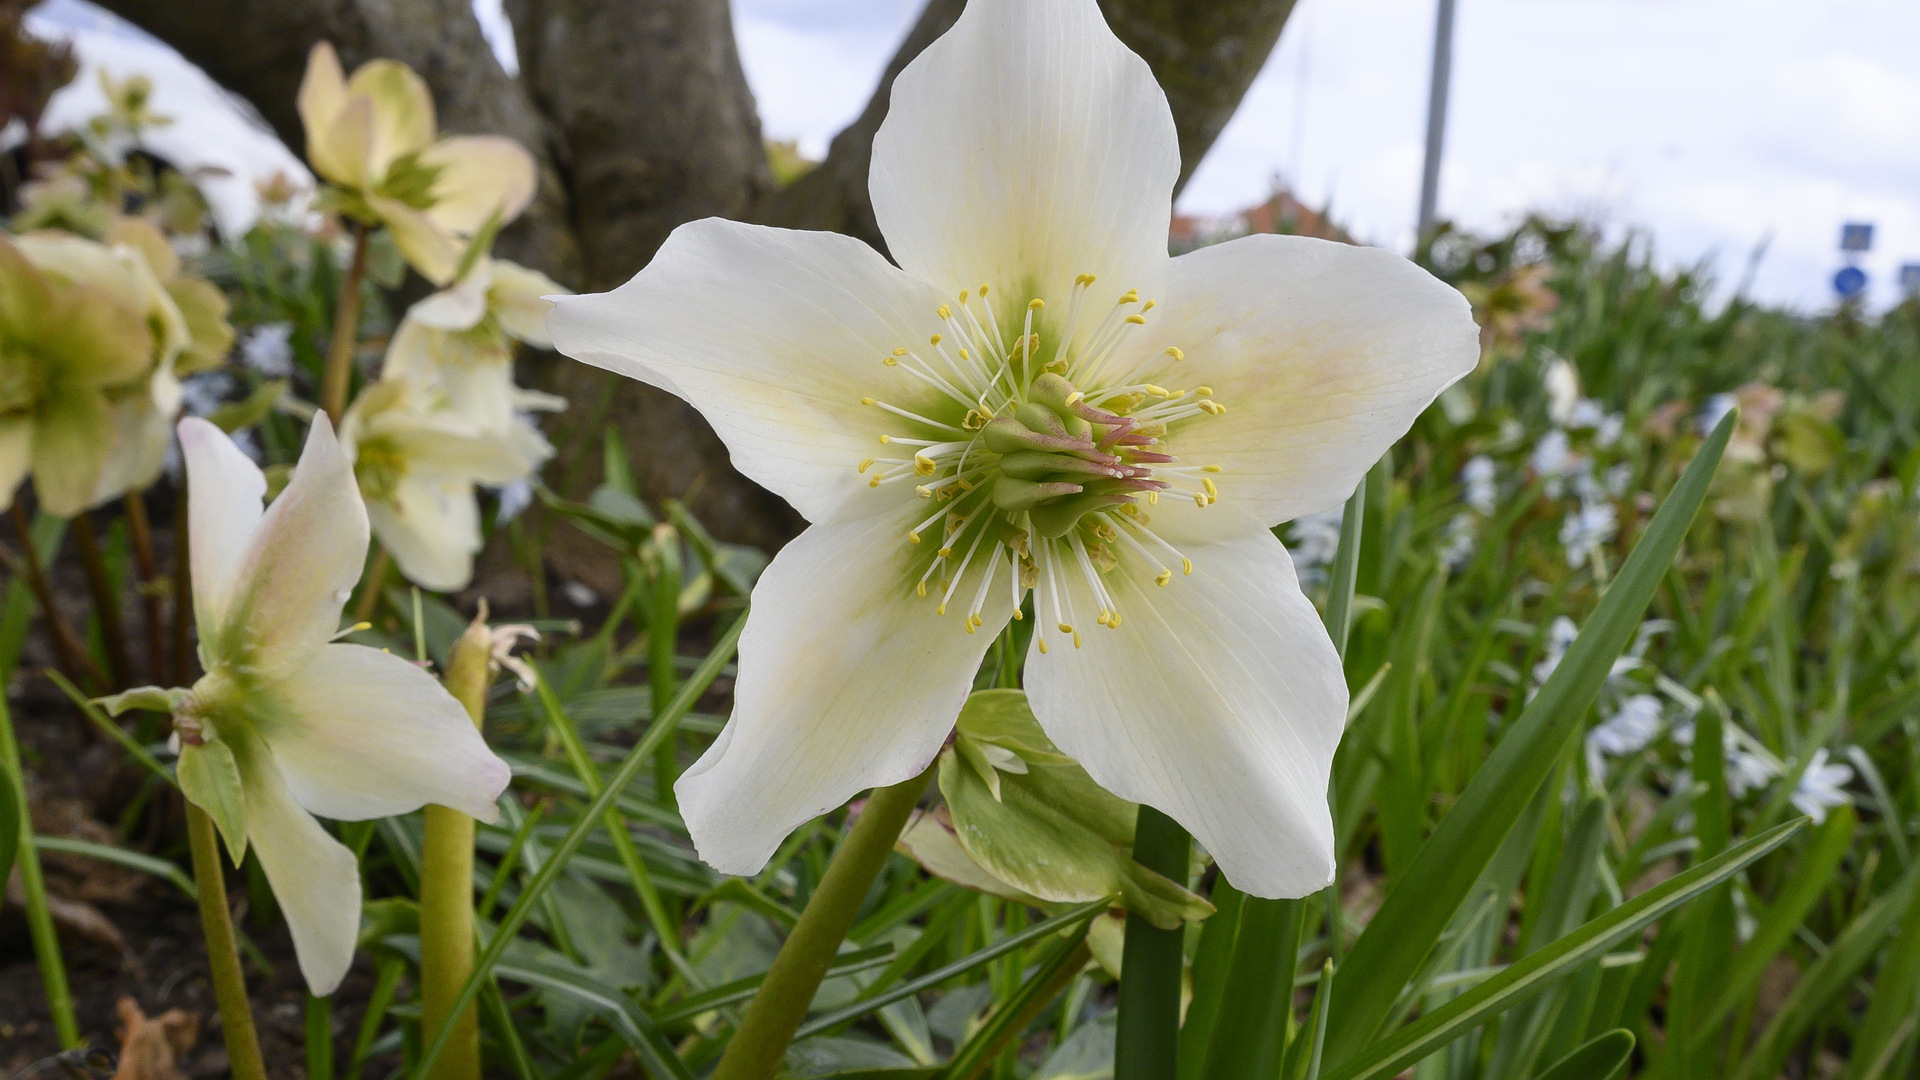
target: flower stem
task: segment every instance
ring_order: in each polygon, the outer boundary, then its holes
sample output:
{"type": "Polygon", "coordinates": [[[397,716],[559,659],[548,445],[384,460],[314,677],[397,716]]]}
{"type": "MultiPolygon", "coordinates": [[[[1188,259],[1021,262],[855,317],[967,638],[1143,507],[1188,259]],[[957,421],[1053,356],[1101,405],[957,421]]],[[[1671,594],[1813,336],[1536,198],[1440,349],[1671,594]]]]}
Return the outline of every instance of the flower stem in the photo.
{"type": "Polygon", "coordinates": [[[224,876],[214,826],[208,814],[188,801],[186,811],[193,866],[211,974],[233,1080],[266,1080],[267,1075],[240,965],[235,933],[228,907],[224,876]]]}
{"type": "MultiPolygon", "coordinates": [[[[474,964],[473,850],[475,826],[473,818],[441,805],[430,805],[424,808],[424,832],[420,884],[421,1022],[423,1030],[436,1031],[449,1014],[474,964]]],[[[477,729],[483,722],[490,646],[484,606],[481,613],[452,648],[444,681],[449,692],[464,706],[477,729]]],[[[449,1043],[425,1075],[432,1080],[480,1080],[481,1064],[477,1009],[470,1003],[457,1017],[449,1043]]]]}
{"type": "Polygon", "coordinates": [[[90,593],[112,679],[112,690],[128,686],[131,676],[131,662],[127,650],[118,594],[101,552],[91,518],[84,512],[71,519],[70,528],[90,593]]]}
{"type": "Polygon", "coordinates": [[[144,491],[129,491],[123,498],[135,562],[138,570],[149,674],[158,685],[171,685],[165,667],[167,653],[162,608],[159,596],[154,588],[159,576],[144,491]]]}
{"type": "Polygon", "coordinates": [[[779,1069],[786,1049],[808,1009],[828,967],[928,783],[930,769],[902,783],[873,791],[776,957],[720,1061],[711,1080],[771,1080],[779,1069]]]}
{"type": "MultiPolygon", "coordinates": [[[[1183,928],[1162,930],[1136,914],[1126,920],[1118,1001],[1114,1080],[1173,1080],[1176,1074],[1183,955],[1182,950],[1183,928]]],[[[1136,862],[1184,886],[1187,882],[1191,842],[1189,834],[1170,817],[1146,805],[1139,806],[1132,856],[1136,862]]]]}
{"type": "Polygon", "coordinates": [[[63,1050],[80,1046],[77,1022],[56,933],[51,917],[30,817],[24,779],[9,709],[4,697],[0,695],[0,769],[4,769],[11,784],[11,797],[15,799],[19,834],[15,858],[20,877],[29,932],[56,1036],[63,1050]]]}
{"type": "Polygon", "coordinates": [[[91,681],[94,685],[104,687],[107,680],[61,616],[23,508],[16,499],[11,508],[12,523],[23,548],[17,571],[33,591],[46,623],[59,668],[74,682],[91,681]]]}
{"type": "Polygon", "coordinates": [[[370,622],[377,609],[392,563],[391,557],[387,550],[376,542],[374,557],[364,576],[359,597],[355,601],[351,620],[354,624],[370,622]]]}
{"type": "Polygon", "coordinates": [[[335,316],[321,388],[321,405],[337,430],[346,407],[359,325],[361,283],[366,271],[369,229],[364,223],[356,223],[351,260],[342,282],[336,303],[335,316]]]}
{"type": "Polygon", "coordinates": [[[305,1044],[307,1067],[307,1080],[334,1080],[331,997],[315,997],[309,993],[306,1000],[305,1019],[305,1044]]]}

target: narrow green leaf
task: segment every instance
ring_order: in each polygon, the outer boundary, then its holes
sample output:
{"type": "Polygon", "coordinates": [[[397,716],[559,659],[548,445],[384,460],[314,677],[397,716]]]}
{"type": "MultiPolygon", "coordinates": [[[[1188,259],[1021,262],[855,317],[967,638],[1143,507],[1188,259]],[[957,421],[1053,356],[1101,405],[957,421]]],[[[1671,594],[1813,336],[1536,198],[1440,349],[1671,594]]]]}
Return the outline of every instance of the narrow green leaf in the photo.
{"type": "Polygon", "coordinates": [[[1622,1074],[1630,1059],[1636,1040],[1632,1033],[1625,1029],[1615,1029],[1602,1034],[1578,1047],[1540,1074],[1536,1080],[1612,1080],[1622,1074]]]}
{"type": "Polygon", "coordinates": [[[1288,1036],[1304,901],[1246,898],[1240,906],[1231,965],[1219,1017],[1215,1024],[1205,1062],[1198,1075],[1209,1080],[1261,1080],[1278,1075],[1288,1036]]]}
{"type": "Polygon", "coordinates": [[[954,1053],[944,1074],[952,1080],[971,1080],[992,1063],[1030,1020],[1035,1012],[1048,1004],[1043,995],[1050,999],[1090,958],[1083,945],[1090,922],[1082,922],[1075,931],[1055,943],[1013,995],[997,1003],[987,1022],[954,1053]]]}
{"type": "Polygon", "coordinates": [[[1440,1049],[1459,1035],[1543,989],[1602,954],[1616,942],[1718,885],[1747,865],[1784,843],[1805,824],[1806,819],[1792,820],[1762,833],[1630,900],[1572,933],[1498,972],[1465,993],[1401,1029],[1358,1050],[1334,1067],[1328,1080],[1383,1080],[1440,1049]]]}
{"type": "Polygon", "coordinates": [[[1425,960],[1455,912],[1550,771],[1610,672],[1613,661],[1633,638],[1642,615],[1691,525],[1730,437],[1738,414],[1730,412],[1708,437],[1661,506],[1564,658],[1397,880],[1342,965],[1352,976],[1343,980],[1330,1008],[1329,1039],[1340,1055],[1351,1055],[1370,1045],[1404,985],[1425,960]]]}
{"type": "MultiPolygon", "coordinates": [[[[764,972],[718,986],[696,995],[691,995],[655,1012],[656,1021],[664,1024],[689,1018],[720,1007],[750,999],[766,976],[764,972]]],[[[839,954],[827,968],[826,979],[863,972],[889,964],[895,957],[894,947],[889,943],[839,954]]]]}
{"type": "Polygon", "coordinates": [[[6,881],[10,875],[20,843],[22,819],[20,794],[13,780],[11,769],[0,765],[0,881],[6,881]]]}
{"type": "MultiPolygon", "coordinates": [[[[110,845],[63,837],[36,836],[33,843],[38,850],[92,858],[149,874],[164,879],[178,888],[190,899],[197,899],[197,889],[194,883],[179,866],[167,860],[110,845]]],[[[0,816],[6,812],[0,808],[0,816]]]]}
{"type": "Polygon", "coordinates": [[[1873,1080],[1886,1075],[1893,1059],[1911,1033],[1916,1017],[1920,1017],[1920,888],[1911,895],[1897,935],[1873,982],[1873,998],[1853,1040],[1845,1080],[1873,1080]]]}
{"type": "Polygon", "coordinates": [[[652,1077],[674,1080],[694,1080],[693,1074],[662,1035],[655,1020],[635,1001],[619,989],[605,984],[587,972],[537,960],[501,961],[494,966],[494,973],[500,978],[557,992],[585,1006],[603,1018],[627,1041],[652,1077]]]}

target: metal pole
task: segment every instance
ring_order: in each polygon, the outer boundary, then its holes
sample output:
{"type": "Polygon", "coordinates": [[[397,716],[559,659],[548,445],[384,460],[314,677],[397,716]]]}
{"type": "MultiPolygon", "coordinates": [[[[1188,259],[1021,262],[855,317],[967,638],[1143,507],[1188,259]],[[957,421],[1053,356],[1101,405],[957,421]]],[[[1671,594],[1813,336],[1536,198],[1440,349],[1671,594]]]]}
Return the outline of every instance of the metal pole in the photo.
{"type": "Polygon", "coordinates": [[[1416,246],[1428,240],[1436,221],[1437,192],[1440,174],[1450,77],[1455,0],[1438,0],[1435,30],[1423,173],[1419,205],[1416,246]]]}

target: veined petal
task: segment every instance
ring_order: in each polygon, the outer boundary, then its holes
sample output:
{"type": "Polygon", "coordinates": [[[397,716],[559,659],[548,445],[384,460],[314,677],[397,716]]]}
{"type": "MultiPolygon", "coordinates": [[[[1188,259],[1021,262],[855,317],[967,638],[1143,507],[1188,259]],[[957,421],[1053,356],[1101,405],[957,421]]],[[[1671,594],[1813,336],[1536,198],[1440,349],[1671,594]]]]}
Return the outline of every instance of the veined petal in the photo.
{"type": "Polygon", "coordinates": [[[256,737],[230,739],[241,772],[249,846],[262,866],[291,933],[301,971],[315,997],[331,995],[349,968],[359,932],[362,895],[358,865],[353,853],[334,838],[293,798],[273,751],[256,737]]]}
{"type": "Polygon", "coordinates": [[[93,506],[95,494],[111,442],[101,434],[109,429],[112,411],[104,395],[97,390],[68,386],[45,398],[35,415],[35,431],[31,446],[33,477],[41,508],[55,516],[71,518],[93,506]]]}
{"type": "Polygon", "coordinates": [[[322,41],[313,45],[297,98],[297,106],[307,138],[307,158],[318,173],[337,181],[344,178],[347,163],[335,157],[329,136],[337,119],[347,106],[345,74],[335,51],[329,42],[322,41]]]}
{"type": "Polygon", "coordinates": [[[936,289],[897,270],[865,245],[844,236],[766,228],[710,218],[676,228],[648,267],[612,293],[556,297],[547,324],[559,352],[677,394],[697,408],[725,441],[737,470],[780,495],[812,522],[849,519],[897,508],[902,485],[886,489],[891,498],[869,490],[856,465],[879,450],[879,433],[927,435],[861,401],[869,397],[925,416],[944,407],[956,424],[965,410],[884,360],[899,346],[920,346],[941,326],[934,312],[944,299],[936,289]]]}
{"type": "Polygon", "coordinates": [[[1147,64],[1114,37],[1093,0],[971,0],[952,28],[905,67],[894,84],[889,111],[874,139],[870,186],[877,222],[898,265],[950,293],[987,283],[1002,291],[1004,305],[1023,305],[1034,295],[1063,308],[1078,274],[1098,276],[1088,300],[1101,313],[1129,288],[1146,298],[1162,295],[1172,197],[1180,166],[1177,135],[1167,102],[1147,64]]]}
{"type": "Polygon", "coordinates": [[[390,498],[367,503],[367,512],[375,533],[407,579],[434,592],[452,592],[465,587],[472,579],[473,558],[482,547],[479,511],[472,481],[444,475],[409,476],[396,484],[390,498]]]}
{"type": "Polygon", "coordinates": [[[1150,360],[1147,380],[1180,387],[1208,386],[1226,413],[1194,418],[1173,433],[1167,449],[1184,463],[1218,465],[1221,499],[1245,506],[1268,525],[1335,507],[1443,389],[1472,370],[1479,356],[1478,330],[1464,297],[1417,266],[1392,252],[1302,237],[1260,234],[1197,250],[1174,260],[1171,295],[1141,336],[1142,355],[1154,356],[1170,345],[1184,351],[1184,360],[1150,360]]]}
{"type": "Polygon", "coordinates": [[[552,348],[552,341],[546,329],[546,318],[553,305],[544,297],[568,293],[566,289],[543,273],[505,260],[494,260],[492,270],[489,305],[501,327],[509,336],[538,348],[552,348]]]}
{"type": "Polygon", "coordinates": [[[347,81],[346,90],[350,98],[363,98],[372,104],[371,139],[367,164],[367,176],[371,186],[376,186],[394,160],[408,153],[425,150],[433,140],[435,125],[434,109],[430,92],[424,80],[405,64],[386,59],[378,59],[362,64],[347,81]]]}
{"type": "Polygon", "coordinates": [[[237,571],[217,639],[202,639],[214,662],[230,663],[266,683],[277,681],[304,667],[338,629],[342,609],[362,571],[369,538],[369,526],[352,468],[324,415],[317,415],[289,484],[260,519],[237,571]]]}
{"type": "Polygon", "coordinates": [[[440,170],[431,190],[433,205],[425,212],[440,226],[458,234],[470,234],[480,229],[497,210],[504,224],[520,216],[532,198],[536,182],[534,161],[518,142],[502,136],[456,136],[440,140],[420,153],[421,163],[440,170]]]}
{"type": "Polygon", "coordinates": [[[191,416],[177,425],[187,472],[190,571],[196,621],[203,638],[214,640],[223,621],[237,574],[263,514],[266,483],[263,473],[220,428],[205,420],[191,416]]]}
{"type": "MultiPolygon", "coordinates": [[[[701,858],[724,873],[757,873],[791,830],[868,788],[901,782],[926,769],[954,724],[984,653],[1012,612],[1008,588],[991,589],[979,631],[966,635],[961,610],[937,616],[934,599],[917,599],[905,535],[914,519],[897,512],[879,517],[814,525],[778,553],[759,580],[741,640],[733,716],[717,741],[674,786],[683,815],[701,858]]],[[[971,596],[983,570],[978,563],[959,584],[958,595],[971,596]]]]}
{"type": "Polygon", "coordinates": [[[255,712],[260,733],[267,740],[294,799],[309,812],[338,820],[362,820],[407,813],[433,802],[490,823],[498,815],[495,801],[510,781],[510,768],[489,750],[462,706],[431,675],[397,656],[357,644],[328,644],[303,669],[263,691],[276,707],[255,712]]]}
{"type": "MultiPolygon", "coordinates": [[[[1300,897],[1326,885],[1334,876],[1333,838],[1327,791],[1332,757],[1342,732],[1348,697],[1340,662],[1311,603],[1303,596],[1285,548],[1253,516],[1223,504],[1190,515],[1220,539],[1177,538],[1195,569],[1155,587],[1153,570],[1129,550],[1102,580],[1123,616],[1119,628],[1086,627],[1080,649],[1054,638],[1050,652],[1029,651],[1026,680],[1031,704],[1045,732],[1103,787],[1124,799],[1151,805],[1172,816],[1202,842],[1237,888],[1262,897],[1300,897]]],[[[1061,575],[1075,609],[1090,613],[1099,607],[1080,574],[1061,575]]]]}

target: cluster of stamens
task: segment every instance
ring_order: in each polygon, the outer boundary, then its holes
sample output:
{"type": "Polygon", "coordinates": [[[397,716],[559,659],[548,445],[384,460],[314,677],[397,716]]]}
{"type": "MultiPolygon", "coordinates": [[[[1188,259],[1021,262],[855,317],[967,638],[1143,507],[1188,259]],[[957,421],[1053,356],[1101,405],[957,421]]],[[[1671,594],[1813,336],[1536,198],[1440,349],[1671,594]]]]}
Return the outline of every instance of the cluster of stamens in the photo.
{"type": "MultiPolygon", "coordinates": [[[[1027,592],[1034,591],[1036,613],[1045,610],[1060,633],[1081,644],[1066,575],[1080,573],[1099,607],[1096,624],[1117,629],[1123,616],[1103,578],[1127,556],[1142,560],[1163,588],[1174,576],[1171,565],[1190,575],[1193,563],[1151,529],[1149,510],[1163,493],[1191,499],[1202,509],[1218,499],[1217,466],[1182,465],[1159,449],[1171,425],[1226,412],[1207,386],[1175,391],[1135,377],[1164,356],[1180,362],[1185,356],[1177,346],[1142,357],[1120,346],[1141,327],[1155,303],[1128,290],[1089,335],[1077,335],[1093,275],[1080,275],[1049,357],[1033,324],[1046,303],[1030,299],[1017,336],[1004,335],[984,286],[936,309],[945,331],[931,335],[926,350],[898,347],[882,361],[932,388],[937,405],[918,413],[869,396],[861,401],[901,421],[902,434],[880,434],[881,446],[911,451],[908,456],[870,456],[857,466],[873,488],[913,479],[916,495],[937,505],[906,537],[912,545],[936,543],[914,589],[923,598],[938,593],[937,612],[944,615],[976,557],[986,560],[964,616],[968,634],[985,624],[981,613],[1005,563],[1015,619],[1027,592]]],[[[1039,650],[1049,650],[1044,629],[1037,634],[1039,650]]]]}

